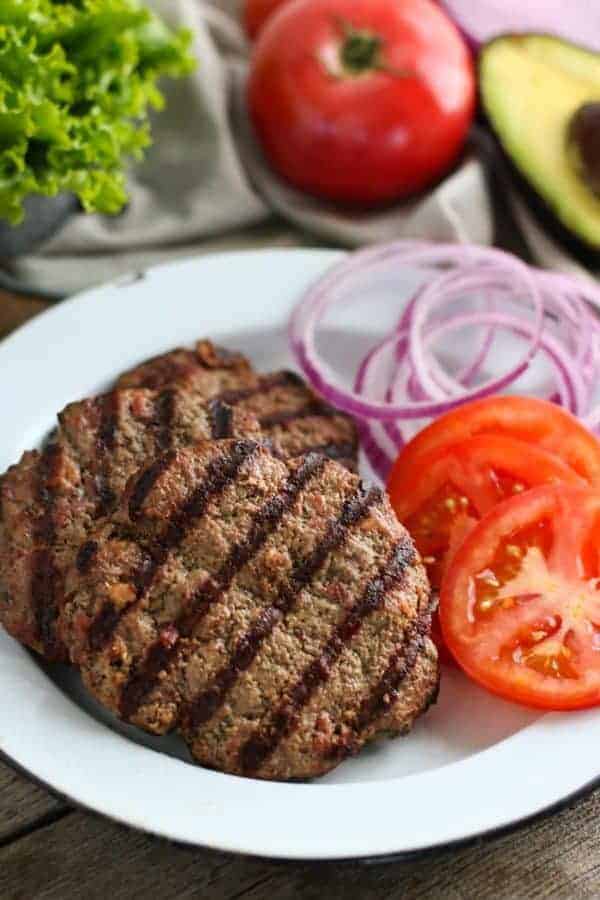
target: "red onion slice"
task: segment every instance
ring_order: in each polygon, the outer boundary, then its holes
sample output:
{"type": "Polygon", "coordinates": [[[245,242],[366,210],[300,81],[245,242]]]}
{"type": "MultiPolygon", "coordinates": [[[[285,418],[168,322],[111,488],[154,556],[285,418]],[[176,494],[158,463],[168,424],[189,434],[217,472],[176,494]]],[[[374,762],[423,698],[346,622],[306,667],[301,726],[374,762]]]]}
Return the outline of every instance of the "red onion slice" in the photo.
{"type": "Polygon", "coordinates": [[[540,391],[600,430],[600,409],[590,410],[593,394],[600,379],[600,325],[590,305],[600,306],[600,290],[591,282],[571,276],[540,271],[499,250],[468,245],[448,245],[411,241],[379,246],[350,254],[307,291],[290,320],[290,342],[296,359],[313,387],[334,405],[358,418],[365,453],[376,471],[384,478],[406,436],[405,424],[438,415],[472,399],[484,397],[510,388],[540,355],[545,358],[552,382],[540,391]],[[358,367],[353,390],[342,384],[317,352],[315,337],[319,325],[331,309],[338,313],[352,302],[356,279],[379,274],[405,276],[408,270],[424,280],[420,287],[398,303],[396,326],[376,343],[358,367]],[[454,346],[457,332],[476,328],[478,335],[459,366],[443,363],[435,348],[442,338],[454,346]],[[504,330],[517,336],[525,346],[517,359],[502,372],[491,372],[499,357],[492,352],[495,340],[504,330]]]}
{"type": "MultiPolygon", "coordinates": [[[[366,400],[358,392],[344,388],[326,364],[320,359],[315,346],[315,328],[331,305],[344,299],[340,289],[352,283],[352,277],[384,263],[388,264],[398,257],[415,268],[447,263],[449,255],[457,253],[454,245],[418,245],[411,243],[408,251],[403,242],[357,252],[337,266],[309,291],[294,312],[290,325],[290,337],[292,349],[300,366],[313,387],[334,405],[355,416],[383,421],[422,418],[441,414],[448,409],[448,399],[440,394],[433,381],[423,385],[427,393],[432,394],[432,401],[391,403],[376,399],[366,400]]],[[[462,248],[465,274],[475,274],[483,267],[492,266],[497,276],[512,279],[528,297],[533,309],[534,325],[530,344],[520,360],[505,374],[464,392],[461,398],[463,402],[485,397],[506,388],[526,370],[537,349],[543,322],[543,303],[531,270],[516,258],[497,250],[469,246],[462,248]]],[[[413,305],[410,326],[412,340],[418,340],[432,308],[441,301],[434,279],[417,297],[413,305]]],[[[419,380],[429,382],[419,353],[412,360],[420,367],[419,380]]]]}

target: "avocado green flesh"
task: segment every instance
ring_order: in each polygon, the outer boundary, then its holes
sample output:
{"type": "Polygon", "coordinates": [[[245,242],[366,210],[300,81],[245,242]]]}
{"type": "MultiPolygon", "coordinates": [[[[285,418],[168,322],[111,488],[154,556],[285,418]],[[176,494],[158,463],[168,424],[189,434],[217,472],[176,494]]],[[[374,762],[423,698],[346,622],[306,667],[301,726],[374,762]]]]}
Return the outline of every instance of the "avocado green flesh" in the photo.
{"type": "Polygon", "coordinates": [[[521,173],[559,220],[571,233],[595,249],[600,249],[600,199],[590,189],[572,165],[572,155],[568,150],[567,134],[571,118],[582,104],[600,100],[600,55],[552,37],[537,35],[520,36],[513,35],[495,39],[483,49],[480,60],[480,88],[483,105],[492,126],[505,151],[521,173]]]}

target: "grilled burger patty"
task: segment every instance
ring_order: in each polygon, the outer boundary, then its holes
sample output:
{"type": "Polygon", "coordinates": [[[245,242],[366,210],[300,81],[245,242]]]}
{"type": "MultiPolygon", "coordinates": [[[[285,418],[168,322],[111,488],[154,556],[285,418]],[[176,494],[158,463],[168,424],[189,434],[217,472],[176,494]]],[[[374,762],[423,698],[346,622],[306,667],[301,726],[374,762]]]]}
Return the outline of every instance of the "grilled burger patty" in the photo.
{"type": "Polygon", "coordinates": [[[95,520],[111,510],[130,476],[143,464],[168,448],[186,446],[208,438],[256,435],[260,432],[256,419],[242,409],[234,410],[219,401],[204,402],[199,395],[173,389],[161,390],[132,389],[114,391],[100,397],[70,404],[59,416],[59,427],[51,442],[40,452],[26,452],[20,462],[9,469],[0,482],[0,621],[13,636],[53,660],[66,660],[66,649],[56,633],[56,616],[63,597],[62,575],[95,520]]]}
{"type": "Polygon", "coordinates": [[[199,340],[193,349],[178,348],[145,361],[121,375],[117,381],[116,388],[146,388],[157,389],[181,382],[195,385],[196,392],[202,394],[207,398],[211,398],[227,390],[254,386],[256,376],[249,361],[241,354],[227,350],[207,340],[199,340]]]}
{"type": "Polygon", "coordinates": [[[429,638],[430,594],[426,576],[408,535],[379,489],[369,488],[340,465],[314,452],[286,463],[252,440],[207,442],[195,448],[168,452],[131,479],[116,511],[92,531],[68,574],[59,627],[90,691],[123,719],[160,735],[178,726],[198,762],[228,772],[274,779],[305,778],[323,774],[380,733],[404,733],[435,696],[438,680],[437,654],[429,638]]]}
{"type": "Polygon", "coordinates": [[[230,353],[205,340],[198,342],[194,350],[178,349],[145,362],[121,376],[117,385],[158,388],[174,384],[207,398],[218,397],[226,403],[253,413],[259,420],[264,433],[272,442],[274,452],[285,458],[297,456],[310,451],[319,451],[354,470],[357,466],[358,440],[356,428],[351,418],[335,410],[320,399],[299,376],[292,372],[284,371],[263,375],[253,372],[249,363],[241,355],[230,353]]]}

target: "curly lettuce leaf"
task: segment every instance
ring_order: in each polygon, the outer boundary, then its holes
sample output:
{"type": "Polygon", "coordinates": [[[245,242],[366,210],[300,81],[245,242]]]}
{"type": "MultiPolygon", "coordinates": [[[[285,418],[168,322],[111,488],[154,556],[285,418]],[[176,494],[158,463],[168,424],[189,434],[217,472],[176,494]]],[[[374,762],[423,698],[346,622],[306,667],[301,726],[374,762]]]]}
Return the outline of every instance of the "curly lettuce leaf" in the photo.
{"type": "Polygon", "coordinates": [[[140,158],[151,141],[148,120],[148,107],[161,107],[163,99],[156,82],[162,76],[178,77],[189,73],[195,65],[189,51],[191,36],[187,31],[171,32],[154,14],[133,0],[0,0],[0,217],[16,225],[23,219],[23,199],[32,192],[51,196],[63,191],[73,191],[88,212],[118,213],[127,200],[124,171],[128,158],[140,158]]]}

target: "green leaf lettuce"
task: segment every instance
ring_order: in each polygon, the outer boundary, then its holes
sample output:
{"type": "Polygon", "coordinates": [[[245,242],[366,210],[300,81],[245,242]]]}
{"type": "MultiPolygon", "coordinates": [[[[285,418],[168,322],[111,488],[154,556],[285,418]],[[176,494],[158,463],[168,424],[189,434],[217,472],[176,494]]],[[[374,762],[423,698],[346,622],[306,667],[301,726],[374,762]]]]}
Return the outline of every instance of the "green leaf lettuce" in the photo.
{"type": "Polygon", "coordinates": [[[188,31],[171,32],[155,15],[134,0],[0,0],[0,217],[16,225],[23,219],[23,200],[30,192],[51,196],[64,191],[74,192],[88,212],[117,213],[127,200],[124,171],[127,158],[140,158],[151,141],[147,117],[149,107],[161,108],[163,99],[156,82],[161,75],[177,77],[192,71],[194,63],[189,51],[191,36],[188,31]]]}

